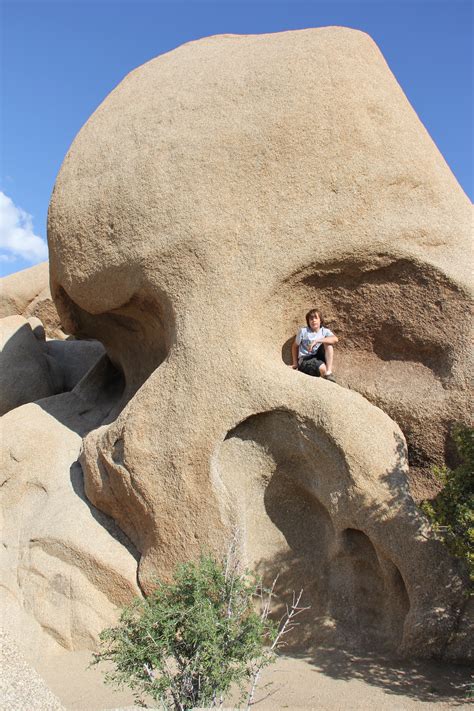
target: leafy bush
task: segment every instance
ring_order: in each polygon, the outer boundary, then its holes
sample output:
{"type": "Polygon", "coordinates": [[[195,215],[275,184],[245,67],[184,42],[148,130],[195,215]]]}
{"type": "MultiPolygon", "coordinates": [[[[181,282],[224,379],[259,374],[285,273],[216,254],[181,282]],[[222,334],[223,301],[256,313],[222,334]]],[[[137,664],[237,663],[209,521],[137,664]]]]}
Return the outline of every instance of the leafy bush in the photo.
{"type": "Polygon", "coordinates": [[[293,617],[304,608],[298,607],[301,596],[295,598],[282,624],[278,626],[268,618],[273,590],[265,591],[249,571],[240,571],[233,549],[222,563],[203,553],[198,561],[178,566],[172,584],[158,583],[154,592],[147,599],[136,599],[133,604],[123,610],[118,625],[100,633],[101,647],[92,664],[107,660],[113,663],[114,670],[105,674],[105,681],[120,687],[129,686],[141,704],[145,694],[162,703],[164,708],[184,710],[199,706],[218,706],[228,693],[232,684],[237,684],[250,706],[261,669],[275,660],[274,651],[282,637],[294,626],[293,617]],[[260,598],[262,609],[256,612],[255,597],[260,598]],[[251,689],[244,693],[245,682],[251,689]]]}
{"type": "Polygon", "coordinates": [[[433,500],[423,502],[421,507],[430,520],[434,529],[443,540],[453,555],[466,561],[469,571],[471,583],[474,586],[474,429],[464,426],[457,426],[453,431],[453,438],[456,444],[461,463],[458,467],[452,470],[446,467],[438,469],[434,472],[444,487],[433,500]]]}

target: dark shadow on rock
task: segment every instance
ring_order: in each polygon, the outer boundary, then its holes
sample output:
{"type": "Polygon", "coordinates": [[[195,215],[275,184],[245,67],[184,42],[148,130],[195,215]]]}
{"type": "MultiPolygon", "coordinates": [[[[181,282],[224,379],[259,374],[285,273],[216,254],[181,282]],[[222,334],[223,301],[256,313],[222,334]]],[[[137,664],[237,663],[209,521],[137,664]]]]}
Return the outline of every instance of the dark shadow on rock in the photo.
{"type": "MultiPolygon", "coordinates": [[[[352,259],[325,264],[324,269],[316,269],[299,277],[300,283],[317,291],[321,303],[328,306],[329,312],[337,314],[336,331],[348,348],[364,350],[368,347],[382,360],[399,360],[420,362],[430,368],[440,378],[446,377],[450,370],[453,357],[451,346],[440,349],[438,328],[441,314],[449,329],[468,313],[469,306],[466,297],[455,283],[451,282],[445,275],[427,264],[422,265],[406,258],[396,259],[378,256],[377,263],[356,262],[352,259]],[[412,317],[413,313],[424,314],[423,319],[418,318],[415,329],[412,317]],[[391,263],[382,263],[389,258],[391,263]]],[[[445,336],[444,343],[451,344],[450,338],[445,336]]],[[[295,289],[299,282],[295,279],[295,289]]]]}
{"type": "MultiPolygon", "coordinates": [[[[467,699],[468,668],[446,663],[403,659],[398,650],[407,649],[406,654],[442,655],[451,633],[455,632],[460,599],[460,578],[446,581],[449,562],[442,544],[431,535],[410,495],[406,475],[406,446],[403,437],[395,432],[395,455],[389,471],[381,472],[380,480],[387,488],[381,504],[355,498],[355,509],[335,518],[317,483],[335,476],[334,466],[339,467],[336,450],[329,454],[321,433],[316,436],[313,424],[301,421],[288,411],[273,411],[252,416],[228,433],[227,438],[251,443],[256,467],[253,474],[264,483],[263,500],[266,514],[284,539],[282,547],[256,561],[256,569],[267,588],[275,581],[274,618],[279,620],[292,600],[292,591],[303,591],[300,605],[307,608],[298,618],[298,625],[286,639],[282,653],[303,659],[332,678],[347,680],[359,678],[392,694],[398,694],[429,702],[449,699],[458,705],[467,699]],[[411,534],[418,549],[415,565],[426,545],[426,560],[439,561],[443,571],[442,586],[432,592],[432,608],[428,603],[421,617],[408,621],[407,616],[418,598],[411,602],[401,571],[395,564],[393,541],[397,535],[405,536],[401,552],[409,543],[411,534]],[[449,611],[446,625],[430,625],[445,602],[449,611]],[[385,514],[391,510],[400,512],[400,522],[385,514]],[[262,458],[255,460],[255,446],[262,450],[262,458]]],[[[411,580],[411,594],[415,595],[419,579],[411,580]]],[[[234,470],[239,468],[239,448],[235,451],[234,470]]]]}
{"type": "Polygon", "coordinates": [[[56,373],[51,367],[51,362],[47,356],[44,335],[38,337],[31,328],[30,324],[21,317],[10,317],[2,320],[2,345],[0,353],[0,415],[4,415],[11,410],[39,399],[48,397],[61,391],[61,384],[56,373]]]}
{"type": "Polygon", "coordinates": [[[274,619],[279,620],[292,600],[292,589],[297,593],[303,588],[301,606],[312,606],[298,617],[298,626],[288,638],[280,653],[302,660],[310,664],[318,671],[334,679],[347,681],[358,679],[367,684],[383,689],[386,694],[404,696],[421,701],[433,703],[449,700],[454,707],[467,702],[472,682],[472,667],[431,660],[402,659],[386,647],[382,637],[377,637],[375,625],[384,626],[383,610],[377,611],[372,604],[374,596],[374,590],[367,589],[367,605],[361,604],[363,597],[359,595],[354,601],[347,599],[347,619],[333,620],[336,626],[328,625],[325,609],[331,609],[330,591],[324,589],[324,580],[331,576],[331,561],[324,561],[324,566],[317,575],[303,554],[292,549],[261,562],[256,569],[262,574],[264,584],[269,587],[278,575],[275,587],[274,619]]]}
{"type": "Polygon", "coordinates": [[[63,393],[36,401],[37,405],[63,425],[83,437],[89,432],[103,424],[111,422],[119,413],[122,405],[121,400],[124,389],[124,379],[119,370],[114,367],[107,355],[103,355],[75,387],[71,392],[63,393]]]}
{"type": "Polygon", "coordinates": [[[320,646],[309,655],[293,653],[290,655],[305,660],[315,667],[315,671],[320,672],[334,679],[347,681],[358,679],[365,683],[383,689],[388,695],[398,695],[428,703],[450,702],[451,708],[467,704],[472,700],[470,694],[472,687],[472,668],[467,666],[448,664],[444,662],[411,660],[399,660],[378,654],[358,654],[344,649],[320,646]]]}
{"type": "MultiPolygon", "coordinates": [[[[339,482],[337,486],[343,486],[344,476],[340,477],[338,469],[345,466],[334,448],[320,431],[314,440],[310,433],[315,427],[310,423],[301,423],[290,412],[276,411],[250,417],[226,436],[254,443],[266,454],[254,474],[265,482],[263,503],[268,517],[284,538],[286,546],[278,552],[257,561],[257,570],[268,588],[277,577],[275,590],[277,595],[276,617],[284,612],[286,601],[285,592],[303,590],[302,604],[311,608],[300,617],[298,626],[289,644],[289,648],[309,651],[322,642],[338,643],[357,649],[395,652],[401,641],[404,621],[410,606],[405,586],[397,567],[383,556],[369,537],[370,526],[365,530],[364,522],[356,512],[342,514],[342,520],[332,518],[328,509],[326,481],[339,482]],[[345,528],[343,523],[351,518],[360,524],[345,528]]],[[[364,519],[379,521],[379,508],[364,506],[364,519]]],[[[402,484],[407,484],[398,462],[395,469],[402,484]]],[[[401,440],[399,458],[403,458],[404,446],[401,440]]]]}
{"type": "Polygon", "coordinates": [[[71,391],[97,362],[105,352],[103,345],[98,341],[91,339],[77,340],[79,339],[67,340],[50,340],[45,342],[45,351],[52,368],[59,374],[59,378],[61,382],[61,391],[65,392],[71,391]]]}
{"type": "Polygon", "coordinates": [[[126,548],[138,563],[140,559],[141,555],[130,540],[117,525],[114,520],[93,506],[85,494],[83,472],[80,463],[77,461],[72,464],[70,471],[70,478],[73,489],[77,496],[86,503],[94,519],[115,539],[126,548]]]}
{"type": "MultiPolygon", "coordinates": [[[[72,392],[64,393],[37,401],[37,405],[63,425],[84,438],[89,432],[114,419],[120,411],[122,394],[124,390],[124,380],[122,374],[113,365],[107,355],[103,355],[78,384],[72,392]]],[[[70,479],[74,491],[87,505],[94,519],[107,530],[109,534],[125,547],[138,563],[140,554],[130,540],[117,525],[114,520],[93,506],[85,494],[83,472],[79,461],[75,461],[70,468],[70,479]]]]}
{"type": "Polygon", "coordinates": [[[2,337],[5,339],[1,349],[0,384],[0,414],[4,414],[10,410],[25,404],[72,391],[75,387],[99,360],[104,353],[104,347],[96,340],[46,340],[43,325],[33,326],[21,317],[12,317],[2,325],[2,337]]]}
{"type": "Polygon", "coordinates": [[[292,365],[292,355],[291,351],[292,345],[296,337],[293,335],[285,341],[281,349],[281,356],[284,363],[288,365],[292,365]]]}

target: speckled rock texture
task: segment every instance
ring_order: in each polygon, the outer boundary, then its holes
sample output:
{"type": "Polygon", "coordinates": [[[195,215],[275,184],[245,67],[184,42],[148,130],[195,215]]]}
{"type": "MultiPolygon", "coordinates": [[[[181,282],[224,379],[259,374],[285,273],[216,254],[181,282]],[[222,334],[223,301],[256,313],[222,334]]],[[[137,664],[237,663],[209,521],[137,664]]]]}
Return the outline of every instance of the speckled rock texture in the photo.
{"type": "Polygon", "coordinates": [[[41,677],[27,662],[11,636],[0,630],[0,663],[1,667],[0,680],[0,702],[2,711],[66,711],[64,707],[56,696],[49,690],[41,677]]]}
{"type": "Polygon", "coordinates": [[[397,421],[408,440],[414,494],[431,493],[430,466],[444,461],[449,423],[466,418],[466,362],[469,343],[468,300],[471,206],[397,84],[371,38],[361,33],[339,27],[263,36],[215,37],[187,44],[132,71],[97,110],[78,135],[63,164],[51,202],[49,228],[53,288],[56,300],[63,299],[62,317],[81,321],[75,326],[100,337],[115,355],[120,325],[107,314],[146,324],[139,312],[162,319],[148,339],[149,361],[137,369],[132,344],[121,346],[116,360],[130,359],[137,386],[165,355],[177,329],[183,328],[182,311],[187,310],[194,339],[220,333],[231,325],[231,341],[218,349],[236,351],[236,339],[271,361],[281,360],[281,350],[313,303],[320,306],[340,338],[338,372],[343,383],[361,393],[397,421]]]}
{"type": "Polygon", "coordinates": [[[323,637],[348,645],[377,646],[411,655],[442,655],[455,630],[464,604],[462,575],[439,541],[434,540],[409,491],[419,496],[435,491],[427,469],[444,458],[450,422],[466,417],[470,204],[421,124],[370,37],[346,28],[324,28],[271,35],[212,37],[187,44],[132,71],[96,110],[77,136],[63,163],[51,200],[48,231],[52,292],[62,321],[70,333],[100,339],[126,383],[114,416],[86,436],[81,457],[87,495],[93,504],[113,518],[140,551],[139,581],[149,591],[156,575],[169,576],[176,562],[195,556],[203,545],[222,551],[233,528],[240,530],[242,554],[268,578],[279,570],[279,593],[304,586],[311,607],[297,641],[307,648],[323,637]],[[340,338],[336,353],[340,386],[293,371],[288,365],[288,346],[307,309],[318,305],[340,338]]]}

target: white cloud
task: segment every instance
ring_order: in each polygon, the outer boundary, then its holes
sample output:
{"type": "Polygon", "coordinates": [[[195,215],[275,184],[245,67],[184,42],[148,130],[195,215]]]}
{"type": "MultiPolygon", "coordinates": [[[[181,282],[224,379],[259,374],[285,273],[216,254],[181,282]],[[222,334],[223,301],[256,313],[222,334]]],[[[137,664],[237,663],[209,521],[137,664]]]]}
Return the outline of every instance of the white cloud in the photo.
{"type": "Polygon", "coordinates": [[[11,199],[0,191],[0,250],[2,250],[0,261],[11,261],[18,257],[32,263],[36,263],[48,259],[48,250],[45,241],[33,232],[32,216],[15,205],[11,199]]]}

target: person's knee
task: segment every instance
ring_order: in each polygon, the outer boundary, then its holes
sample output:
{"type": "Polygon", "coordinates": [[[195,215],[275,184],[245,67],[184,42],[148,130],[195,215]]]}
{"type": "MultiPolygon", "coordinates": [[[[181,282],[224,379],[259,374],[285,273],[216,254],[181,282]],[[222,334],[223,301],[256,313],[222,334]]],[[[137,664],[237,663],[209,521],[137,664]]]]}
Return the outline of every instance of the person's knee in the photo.
{"type": "Polygon", "coordinates": [[[325,351],[325,361],[329,370],[331,372],[334,361],[334,350],[333,345],[327,345],[325,351]]]}

